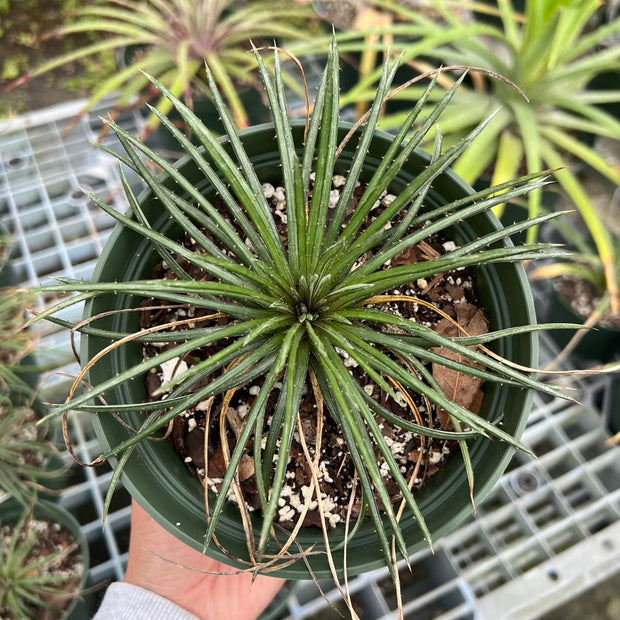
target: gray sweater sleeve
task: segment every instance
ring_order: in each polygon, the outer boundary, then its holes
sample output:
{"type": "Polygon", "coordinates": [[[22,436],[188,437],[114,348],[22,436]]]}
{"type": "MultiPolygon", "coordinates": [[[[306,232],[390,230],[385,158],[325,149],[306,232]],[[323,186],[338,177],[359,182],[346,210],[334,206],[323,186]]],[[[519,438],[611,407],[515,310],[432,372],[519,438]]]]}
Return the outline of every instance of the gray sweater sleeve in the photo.
{"type": "Polygon", "coordinates": [[[102,603],[93,620],[198,620],[197,617],[168,600],[154,593],[140,587],[122,582],[115,582],[108,587],[102,603]]]}

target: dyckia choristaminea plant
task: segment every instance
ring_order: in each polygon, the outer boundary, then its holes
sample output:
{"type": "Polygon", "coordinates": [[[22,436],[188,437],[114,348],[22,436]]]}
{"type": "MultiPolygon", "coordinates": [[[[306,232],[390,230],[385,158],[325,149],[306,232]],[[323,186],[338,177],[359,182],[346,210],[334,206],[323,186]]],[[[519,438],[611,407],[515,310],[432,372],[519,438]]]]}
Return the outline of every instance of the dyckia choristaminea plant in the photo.
{"type": "Polygon", "coordinates": [[[113,413],[140,412],[137,429],[101,456],[118,458],[117,477],[138,445],[190,409],[221,397],[221,408],[211,414],[226,423],[228,398],[234,391],[248,385],[260,385],[231,448],[216,498],[209,497],[205,544],[212,547],[230,494],[241,495],[237,474],[250,445],[262,518],[254,530],[243,501],[238,502],[245,529],[249,568],[285,566],[300,556],[289,533],[283,538],[275,520],[304,389],[312,391],[318,411],[330,416],[339,426],[363,496],[362,520],[370,519],[385,563],[393,565],[392,544],[405,557],[409,546],[402,533],[401,514],[388,495],[378,460],[388,469],[408,514],[402,521],[415,521],[429,543],[430,533],[408,480],[397,466],[377,420],[382,418],[422,436],[453,440],[459,445],[470,486],[474,483],[469,444],[482,434],[521,449],[518,439],[502,429],[501,411],[492,412],[493,420],[474,414],[445,395],[425,364],[434,362],[509,390],[537,389],[556,397],[558,389],[533,380],[527,372],[487,349],[485,344],[533,332],[537,326],[510,327],[476,337],[463,332],[453,339],[372,305],[399,297],[394,291],[412,282],[462,268],[523,261],[556,252],[544,245],[513,247],[505,242],[506,235],[540,223],[547,216],[470,239],[434,260],[384,269],[384,264],[434,232],[448,235],[468,220],[545,182],[532,176],[439,205],[430,198],[439,179],[484,127],[484,123],[460,143],[442,154],[439,138],[434,155],[416,177],[402,184],[399,175],[458,87],[449,92],[427,118],[418,118],[432,85],[368,174],[376,123],[395,69],[386,64],[366,126],[346,138],[356,143],[337,202],[330,206],[332,179],[341,166],[344,131],[339,123],[339,63],[335,45],[330,54],[302,140],[287,118],[282,77],[277,56],[273,77],[256,54],[271,107],[279,155],[278,178],[286,197],[285,239],[264,194],[262,170],[259,157],[255,167],[213,82],[211,86],[228,137],[217,140],[182,103],[154,79],[204,146],[196,149],[164,115],[159,118],[190,156],[174,167],[131,135],[110,122],[127,154],[114,156],[144,179],[156,204],[155,219],[174,224],[174,231],[159,230],[124,180],[133,215],[118,214],[94,195],[91,199],[128,229],[149,240],[156,256],[175,274],[174,278],[99,281],[88,283],[64,280],[58,285],[38,288],[41,293],[77,293],[40,315],[78,329],[89,338],[106,339],[100,351],[86,363],[68,400],[55,413],[74,409],[98,412],[100,419],[113,413]],[[120,295],[136,308],[145,298],[205,310],[207,319],[218,319],[206,327],[191,319],[132,332],[97,326],[95,315],[77,327],[53,317],[62,308],[87,299],[87,303],[120,295]],[[391,401],[400,397],[396,390],[419,394],[447,412],[454,430],[430,428],[395,415],[368,396],[344,363],[345,356],[354,360],[391,401]],[[109,404],[109,395],[119,388],[143,380],[144,376],[207,345],[212,352],[166,380],[160,388],[164,401],[109,404]],[[97,368],[127,343],[166,343],[157,355],[111,370],[93,381],[97,368]],[[369,225],[366,220],[378,199],[392,187],[400,187],[393,200],[369,225]],[[351,213],[351,198],[363,175],[365,190],[351,213]],[[265,549],[280,535],[280,547],[266,560],[265,549]],[[193,252],[178,240],[185,234],[200,249],[193,252]],[[190,160],[199,174],[190,178],[182,172],[190,160]],[[87,372],[88,392],[76,392],[87,372]],[[167,181],[153,174],[153,165],[164,170],[167,181]],[[437,353],[437,347],[452,353],[449,359],[437,353]],[[404,141],[417,122],[413,137],[404,141]]]}

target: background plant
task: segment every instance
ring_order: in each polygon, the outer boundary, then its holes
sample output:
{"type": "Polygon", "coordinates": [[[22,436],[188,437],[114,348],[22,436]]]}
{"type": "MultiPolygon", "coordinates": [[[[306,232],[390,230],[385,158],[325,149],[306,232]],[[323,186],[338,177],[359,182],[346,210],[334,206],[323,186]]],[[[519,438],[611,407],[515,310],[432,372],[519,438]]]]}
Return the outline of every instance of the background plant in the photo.
{"type": "Polygon", "coordinates": [[[18,365],[22,358],[30,353],[33,346],[31,332],[21,330],[24,320],[26,305],[33,298],[24,292],[11,287],[9,260],[10,237],[8,235],[0,236],[0,275],[2,279],[0,283],[0,322],[0,386],[6,386],[9,382],[14,385],[20,383],[20,379],[15,375],[14,370],[18,365]]]}
{"type": "MultiPolygon", "coordinates": [[[[108,95],[116,94],[115,106],[121,108],[128,105],[151,86],[143,71],[156,76],[177,96],[183,96],[190,105],[193,97],[208,95],[204,65],[206,61],[220,88],[227,98],[239,127],[248,126],[247,112],[238,94],[239,86],[256,86],[255,65],[248,41],[273,43],[274,39],[308,39],[317,28],[314,13],[306,3],[262,0],[100,0],[95,4],[77,5],[71,22],[57,29],[54,34],[66,40],[89,33],[99,35],[100,39],[85,46],[81,45],[42,64],[24,75],[12,85],[14,89],[30,79],[77,60],[84,60],[110,51],[120,56],[125,49],[126,65],[100,82],[91,94],[85,110],[89,109],[108,95]]],[[[156,106],[160,112],[167,113],[172,107],[163,97],[156,106]]],[[[149,128],[157,125],[156,116],[150,116],[149,128]]]]}
{"type": "Polygon", "coordinates": [[[58,450],[49,438],[47,426],[39,424],[40,419],[32,404],[23,398],[21,393],[9,392],[4,388],[0,388],[0,497],[10,495],[24,505],[29,505],[34,501],[44,482],[55,479],[64,472],[58,450]]]}
{"type": "Polygon", "coordinates": [[[83,570],[77,543],[73,542],[51,550],[43,546],[53,524],[47,521],[34,518],[30,510],[25,509],[19,519],[12,523],[0,522],[0,615],[4,618],[22,619],[48,617],[49,612],[56,612],[58,618],[66,602],[75,595],[83,570]]]}
{"type": "MultiPolygon", "coordinates": [[[[488,381],[561,395],[560,389],[535,381],[527,372],[489,352],[485,343],[541,328],[536,326],[515,327],[477,337],[445,338],[427,327],[368,306],[411,281],[467,266],[526,260],[557,253],[549,246],[505,247],[499,243],[506,236],[552,218],[548,215],[481,236],[433,261],[383,270],[384,263],[421,239],[545,184],[538,176],[519,179],[436,208],[425,208],[425,198],[436,179],[467,150],[486,125],[486,120],[461,142],[443,152],[439,133],[431,163],[368,228],[363,223],[378,198],[388,189],[406,160],[431,129],[459,86],[446,93],[427,118],[420,115],[433,89],[429,87],[397,133],[391,147],[376,168],[350,220],[346,213],[397,66],[385,65],[367,123],[354,138],[360,140],[338,202],[328,218],[331,183],[339,150],[339,60],[334,46],[317,93],[302,152],[296,150],[286,108],[284,81],[277,53],[273,79],[258,53],[256,57],[274,118],[286,197],[286,244],[282,240],[262,190],[261,178],[250,162],[212,74],[207,74],[213,97],[225,125],[232,155],[178,98],[154,78],[153,82],[183,117],[205,150],[197,149],[167,117],[154,110],[216,190],[229,215],[225,216],[174,167],[136,138],[109,121],[126,153],[113,155],[143,178],[163,208],[202,249],[195,253],[152,227],[124,178],[124,184],[134,217],[117,213],[96,196],[90,197],[120,222],[149,240],[179,279],[86,283],[64,279],[57,285],[36,288],[37,293],[58,292],[77,294],[38,315],[82,332],[111,339],[111,343],[84,366],[67,401],[51,415],[60,415],[70,409],[108,414],[119,407],[96,403],[110,391],[206,344],[221,343],[221,350],[178,374],[160,388],[169,394],[163,403],[124,403],[122,410],[148,413],[131,438],[102,455],[102,459],[117,456],[116,480],[135,447],[192,406],[218,395],[223,397],[251,381],[262,385],[233,447],[219,493],[210,506],[205,545],[210,545],[229,492],[241,493],[236,475],[249,439],[266,436],[266,445],[254,441],[254,465],[263,517],[259,532],[253,532],[243,501],[239,503],[252,565],[260,567],[266,542],[277,535],[274,522],[304,384],[311,387],[317,403],[337,421],[355,466],[368,513],[388,567],[397,554],[408,556],[396,508],[391,505],[375,455],[380,453],[401,492],[406,510],[430,541],[430,535],[407,480],[398,468],[374,416],[427,436],[457,440],[471,486],[474,482],[468,442],[485,435],[523,449],[518,439],[503,431],[497,420],[485,420],[447,398],[423,364],[431,360],[488,381]],[[177,332],[157,329],[150,333],[116,333],[96,328],[96,321],[76,326],[53,317],[63,307],[109,293],[130,295],[138,304],[145,296],[208,309],[226,322],[220,326],[177,332]],[[349,372],[339,351],[345,351],[394,400],[398,399],[394,385],[421,394],[447,411],[455,431],[436,430],[395,416],[368,397],[349,372]],[[89,369],[124,343],[164,342],[171,347],[79,394],[78,388],[89,369]],[[173,192],[152,173],[150,163],[162,168],[188,198],[173,192]],[[267,403],[273,391],[276,399],[275,418],[267,427],[267,403]],[[434,347],[445,347],[463,362],[435,356],[434,347]],[[195,267],[205,276],[195,281],[188,272],[195,267]],[[360,265],[360,258],[371,249],[374,257],[360,265]],[[240,235],[227,220],[239,222],[240,235]]],[[[290,562],[295,529],[279,554],[268,561],[269,568],[290,562]]],[[[225,420],[226,406],[215,414],[225,420]]]]}
{"type": "Polygon", "coordinates": [[[104,53],[83,62],[70,62],[33,81],[25,87],[9,93],[4,92],[15,79],[54,56],[66,53],[72,49],[92,43],[95,37],[87,32],[67,40],[45,37],[48,33],[68,22],[70,15],[78,3],[74,0],[3,0],[0,4],[0,91],[2,95],[0,103],[0,116],[18,113],[78,97],[82,97],[116,69],[116,62],[112,54],[104,53]]]}
{"type": "MultiPolygon", "coordinates": [[[[563,259],[557,259],[547,264],[539,266],[530,270],[529,275],[531,280],[567,279],[574,282],[575,280],[586,282],[591,292],[589,316],[583,316],[584,324],[593,327],[597,326],[616,327],[620,324],[620,315],[612,313],[611,296],[606,284],[606,276],[605,269],[600,257],[590,239],[584,237],[580,230],[569,222],[560,222],[556,220],[554,223],[563,239],[571,249],[571,254],[563,259]]],[[[615,260],[614,269],[616,279],[620,281],[620,234],[610,226],[608,229],[614,252],[615,260]]],[[[584,330],[577,333],[571,338],[570,343],[563,352],[562,358],[573,350],[574,346],[588,333],[584,330]]],[[[569,299],[564,300],[576,310],[569,299]]]]}
{"type": "MultiPolygon", "coordinates": [[[[27,304],[34,296],[12,287],[2,287],[0,291],[0,497],[10,495],[25,505],[33,501],[42,481],[58,477],[62,472],[61,466],[51,466],[51,459],[60,455],[48,435],[48,426],[38,424],[43,407],[36,404],[36,386],[29,383],[35,365],[26,365],[26,356],[33,351],[34,341],[31,330],[22,330],[27,304]]],[[[0,237],[0,274],[8,280],[8,264],[10,237],[0,237]]]]}
{"type": "MultiPolygon", "coordinates": [[[[470,86],[459,90],[442,117],[441,130],[448,144],[457,141],[492,112],[498,111],[488,130],[454,165],[455,171],[471,184],[484,177],[492,184],[500,183],[523,171],[532,173],[545,168],[558,169],[555,178],[579,211],[595,246],[604,270],[606,285],[614,311],[620,311],[620,302],[613,241],[572,166],[574,162],[583,162],[617,185],[620,180],[618,172],[591,144],[597,135],[620,140],[620,123],[603,108],[603,104],[620,101],[620,89],[596,89],[587,87],[598,76],[617,69],[620,56],[617,34],[620,30],[620,18],[599,25],[601,3],[596,0],[527,0],[523,15],[515,10],[510,0],[498,0],[494,21],[479,22],[473,34],[471,24],[462,22],[454,9],[465,4],[490,16],[495,11],[487,5],[473,3],[429,1],[436,13],[432,18],[395,1],[373,0],[370,4],[391,12],[399,25],[391,45],[392,52],[415,64],[416,57],[439,64],[467,65],[500,74],[519,87],[526,98],[508,84],[472,71],[470,86]],[[440,42],[441,35],[449,40],[445,44],[440,42]]],[[[371,99],[380,72],[378,68],[341,97],[343,105],[371,99]]],[[[541,212],[541,190],[529,193],[529,213],[532,217],[541,212]]],[[[388,114],[380,125],[385,128],[398,128],[406,112],[388,114]]],[[[409,88],[398,95],[398,99],[414,103],[421,91],[409,88]]],[[[535,230],[530,228],[529,241],[534,240],[535,230]]],[[[356,44],[349,42],[348,49],[354,49],[356,44]]],[[[436,92],[431,99],[441,96],[436,92]]]]}

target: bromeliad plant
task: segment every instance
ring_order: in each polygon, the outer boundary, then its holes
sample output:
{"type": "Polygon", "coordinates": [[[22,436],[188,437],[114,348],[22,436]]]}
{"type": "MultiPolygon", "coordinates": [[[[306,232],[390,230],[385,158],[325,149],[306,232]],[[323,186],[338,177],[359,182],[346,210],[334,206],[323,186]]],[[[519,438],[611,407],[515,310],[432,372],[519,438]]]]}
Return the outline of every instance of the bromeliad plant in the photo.
{"type": "Polygon", "coordinates": [[[66,403],[55,409],[58,416],[71,409],[107,415],[139,412],[139,425],[127,440],[106,450],[101,459],[117,458],[116,480],[136,448],[193,407],[221,398],[220,423],[226,426],[231,393],[251,384],[259,387],[226,457],[227,466],[215,499],[209,492],[205,546],[217,545],[218,526],[232,493],[236,496],[245,530],[250,570],[286,565],[299,556],[290,550],[301,525],[301,519],[275,554],[266,559],[264,549],[281,531],[275,521],[304,386],[313,392],[318,411],[332,417],[340,428],[363,495],[362,521],[371,520],[385,563],[392,567],[396,552],[407,557],[408,545],[401,532],[401,512],[392,503],[378,461],[388,468],[406,510],[430,544],[431,535],[411,489],[413,481],[402,474],[381,431],[379,418],[426,437],[456,441],[473,489],[470,443],[484,435],[523,450],[518,438],[503,430],[496,411],[486,420],[448,398],[425,364],[434,362],[490,383],[559,395],[558,388],[542,384],[486,347],[487,343],[531,333],[539,327],[527,324],[473,337],[462,330],[455,339],[381,309],[381,303],[401,300],[395,291],[413,282],[470,266],[501,264],[553,255],[557,250],[543,245],[512,247],[504,237],[549,219],[550,215],[483,234],[431,261],[383,269],[384,264],[433,233],[457,230],[464,220],[543,185],[545,180],[530,176],[429,208],[427,202],[441,176],[483,130],[486,120],[460,143],[441,153],[441,139],[422,170],[369,225],[366,220],[378,199],[397,182],[402,170],[457,90],[456,85],[426,118],[419,118],[432,87],[421,98],[372,170],[354,210],[351,200],[371,157],[368,151],[396,66],[385,65],[368,121],[362,130],[348,136],[339,121],[339,65],[336,45],[331,51],[301,143],[287,116],[281,67],[276,53],[274,76],[268,72],[258,52],[256,56],[272,111],[286,204],[277,216],[266,201],[263,185],[260,157],[254,167],[211,73],[206,75],[227,132],[226,141],[217,140],[182,102],[154,78],[153,82],[182,115],[203,148],[196,148],[165,116],[153,111],[184,148],[189,157],[175,167],[112,122],[108,122],[126,151],[114,156],[145,179],[159,215],[176,224],[173,233],[156,227],[123,179],[132,214],[119,214],[94,195],[92,199],[126,228],[147,239],[176,277],[82,282],[64,279],[57,285],[37,288],[38,293],[76,293],[39,315],[81,332],[86,338],[104,338],[105,346],[85,364],[66,403]],[[73,304],[121,295],[137,306],[146,297],[205,311],[214,324],[206,327],[192,318],[133,332],[98,327],[96,313],[77,326],[53,317],[58,311],[73,304]],[[415,418],[398,417],[369,396],[344,365],[344,351],[392,401],[414,392],[447,411],[453,430],[426,427],[415,418]],[[160,388],[167,398],[154,402],[106,403],[109,394],[171,364],[176,368],[160,388]],[[166,343],[159,353],[92,381],[93,371],[126,343],[166,343]],[[257,532],[240,496],[239,470],[247,465],[250,444],[262,516],[257,532]],[[358,141],[337,201],[330,203],[332,182],[345,141],[358,141]],[[213,353],[182,368],[178,360],[207,345],[213,353]],[[183,163],[195,165],[199,177],[184,176],[183,163]],[[193,252],[178,239],[191,238],[199,248],[193,252]],[[152,173],[153,165],[163,168],[166,181],[152,173]],[[205,184],[212,186],[214,198],[206,197],[205,184]],[[86,377],[88,389],[80,394],[78,388],[86,377]],[[273,411],[266,410],[269,400],[276,399],[273,411]],[[285,222],[285,236],[277,225],[285,222]]]}
{"type": "MultiPolygon", "coordinates": [[[[462,64],[502,75],[518,87],[526,97],[504,82],[474,71],[470,87],[461,88],[442,117],[441,129],[447,144],[457,142],[493,111],[499,110],[488,130],[454,165],[454,171],[471,184],[487,177],[492,184],[502,183],[525,170],[532,174],[546,168],[558,169],[554,178],[581,214],[604,269],[606,287],[615,313],[620,311],[619,281],[614,266],[616,259],[613,242],[584,186],[572,168],[575,162],[586,164],[616,185],[620,184],[618,170],[594,148],[593,142],[597,136],[620,140],[620,122],[604,109],[604,105],[620,101],[620,88],[603,89],[589,86],[607,73],[616,71],[620,60],[620,46],[617,35],[620,30],[620,17],[601,24],[595,22],[602,6],[599,0],[526,0],[523,14],[515,9],[511,0],[498,0],[496,9],[484,3],[470,5],[474,11],[494,15],[496,23],[464,23],[455,9],[466,3],[435,0],[428,2],[442,19],[432,19],[396,0],[369,0],[369,4],[391,13],[400,26],[391,44],[392,54],[403,53],[405,59],[415,64],[417,54],[441,64],[462,64]]],[[[381,72],[377,69],[342,96],[342,103],[351,105],[374,97],[374,84],[381,72]]],[[[530,218],[542,212],[540,191],[532,191],[528,198],[530,218]]],[[[406,112],[385,116],[381,126],[386,129],[398,128],[406,112]]],[[[408,88],[397,96],[402,101],[415,101],[420,91],[408,88]]],[[[534,241],[535,229],[530,229],[528,240],[534,241]]],[[[442,96],[437,91],[430,99],[442,96]]],[[[432,149],[432,139],[426,146],[432,149]]]]}
{"type": "MultiPolygon", "coordinates": [[[[239,89],[257,87],[256,67],[249,42],[273,44],[274,39],[309,40],[316,31],[316,17],[308,3],[260,0],[103,0],[77,7],[70,23],[59,28],[53,35],[67,40],[85,33],[98,33],[100,40],[58,56],[33,69],[13,82],[11,89],[17,88],[28,80],[70,63],[111,52],[124,57],[124,66],[101,82],[90,96],[84,111],[91,109],[105,97],[116,95],[115,104],[118,109],[128,107],[151,86],[144,72],[156,77],[176,95],[184,98],[191,108],[193,99],[208,96],[205,62],[209,65],[215,79],[227,99],[238,127],[248,126],[248,112],[238,94],[239,89]]],[[[166,114],[172,107],[169,101],[163,96],[156,104],[157,111],[166,114]]],[[[148,127],[151,131],[159,124],[154,113],[148,120],[148,127]]],[[[150,91],[153,99],[159,93],[150,91]]]]}

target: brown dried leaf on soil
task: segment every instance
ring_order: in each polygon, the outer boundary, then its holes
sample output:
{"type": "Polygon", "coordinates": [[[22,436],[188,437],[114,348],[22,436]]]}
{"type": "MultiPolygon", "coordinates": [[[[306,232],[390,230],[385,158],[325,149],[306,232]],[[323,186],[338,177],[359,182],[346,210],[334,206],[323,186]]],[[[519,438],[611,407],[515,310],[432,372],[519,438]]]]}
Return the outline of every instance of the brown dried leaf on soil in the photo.
{"type": "Polygon", "coordinates": [[[239,472],[239,477],[242,482],[255,475],[254,458],[247,454],[244,454],[241,459],[238,470],[239,472]]]}
{"type": "MultiPolygon", "coordinates": [[[[479,379],[446,367],[438,363],[432,363],[432,374],[447,397],[457,404],[466,408],[474,413],[478,413],[481,405],[483,396],[482,387],[483,381],[479,379]]],[[[489,325],[483,311],[475,305],[467,303],[461,303],[454,306],[456,314],[456,324],[443,318],[434,328],[437,333],[445,337],[466,336],[478,336],[488,333],[489,325]]],[[[463,356],[444,347],[435,347],[430,350],[448,359],[463,363],[475,368],[480,366],[463,357],[463,356]]],[[[438,408],[437,414],[441,427],[445,430],[453,430],[453,426],[449,416],[445,410],[438,408]]]]}

